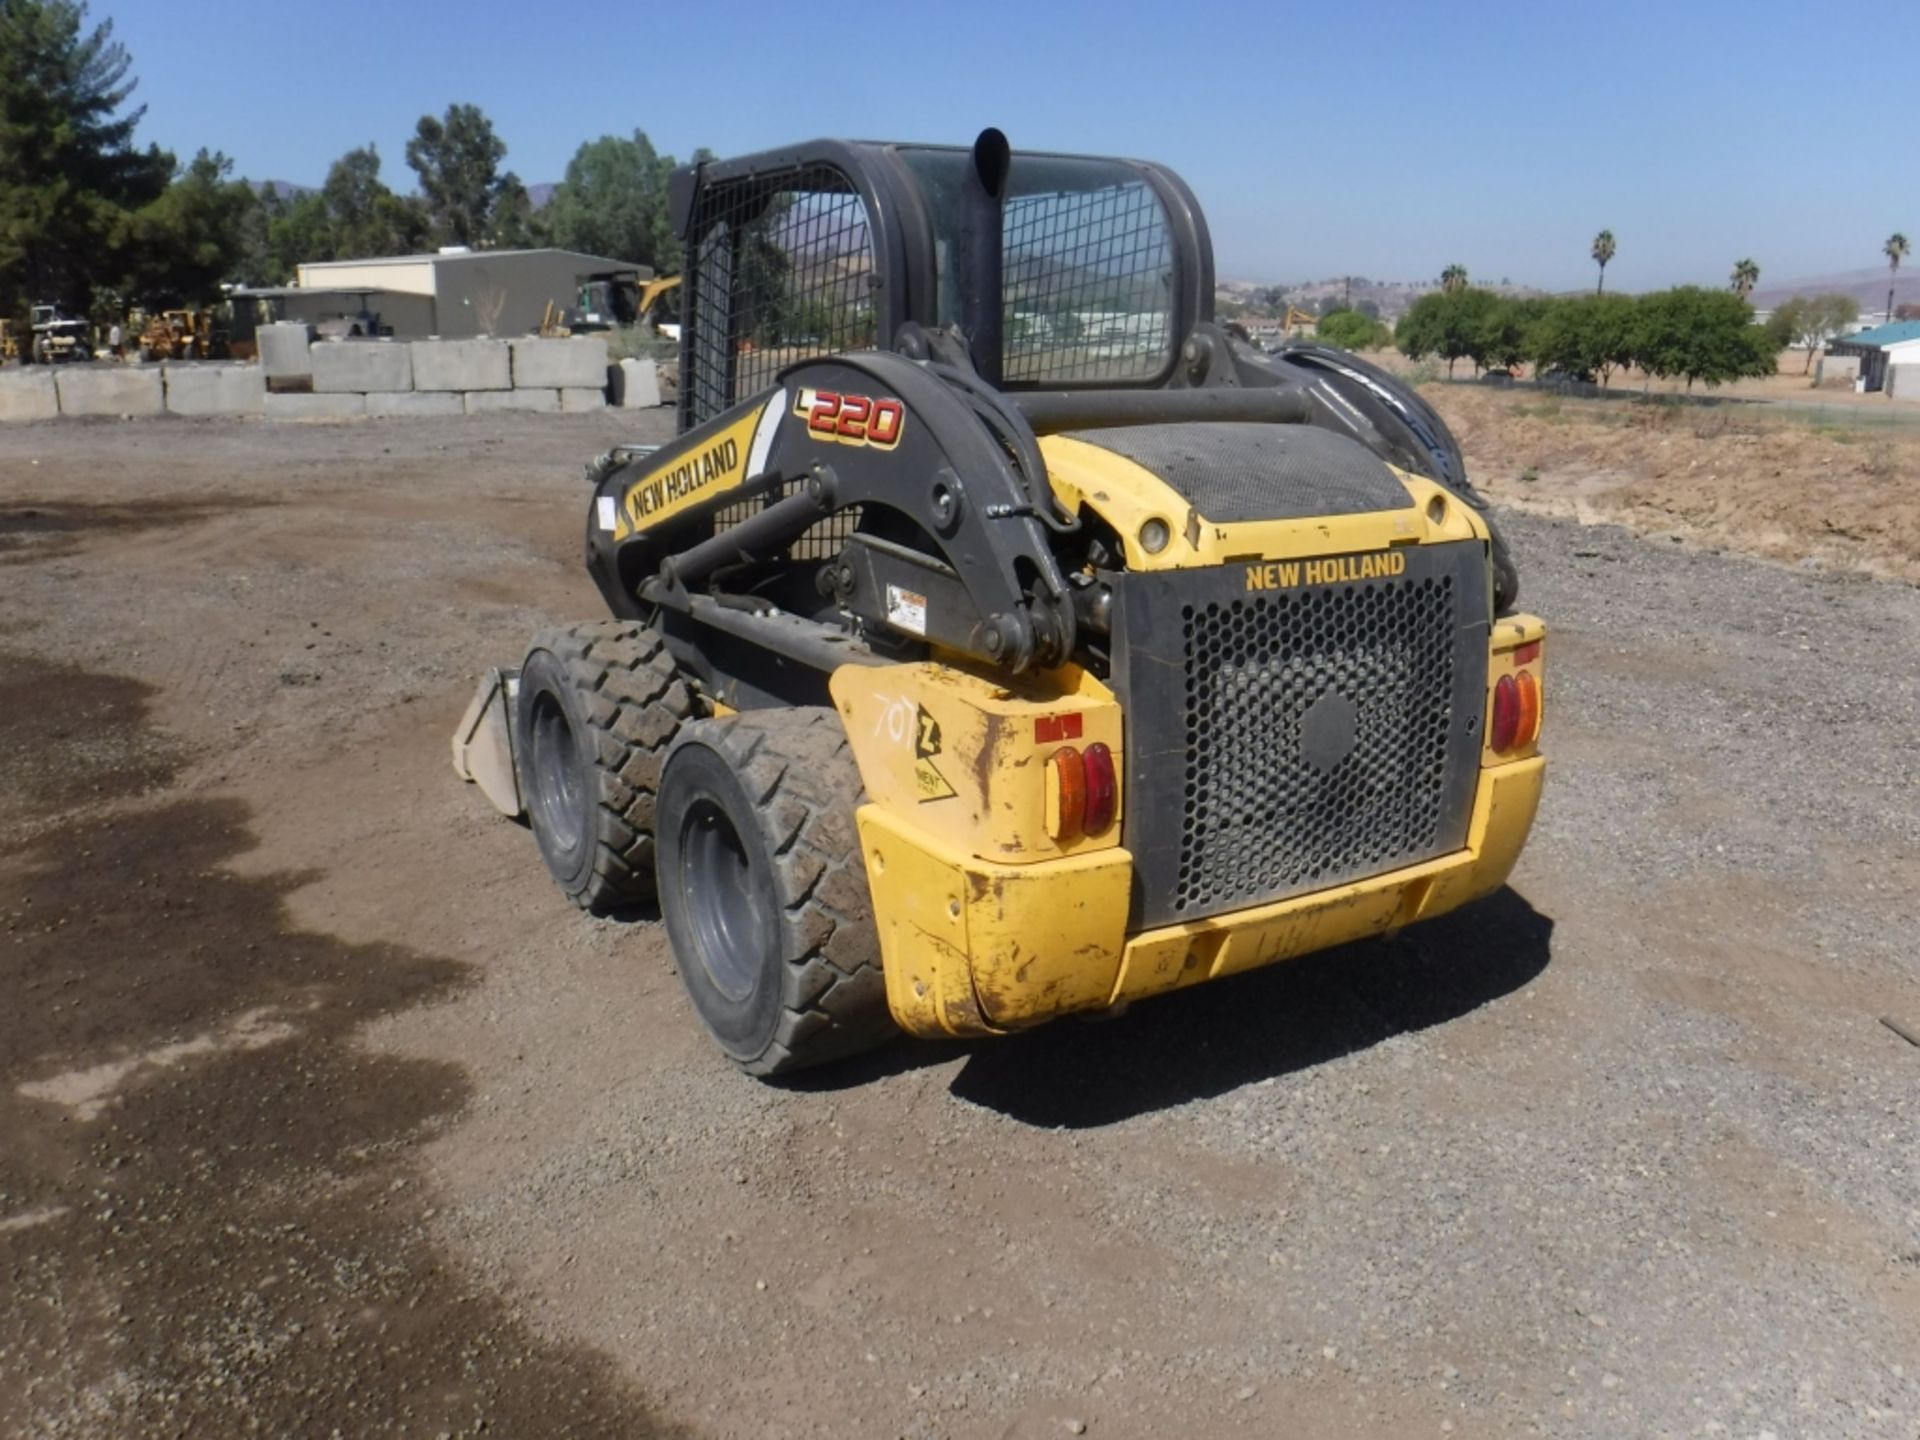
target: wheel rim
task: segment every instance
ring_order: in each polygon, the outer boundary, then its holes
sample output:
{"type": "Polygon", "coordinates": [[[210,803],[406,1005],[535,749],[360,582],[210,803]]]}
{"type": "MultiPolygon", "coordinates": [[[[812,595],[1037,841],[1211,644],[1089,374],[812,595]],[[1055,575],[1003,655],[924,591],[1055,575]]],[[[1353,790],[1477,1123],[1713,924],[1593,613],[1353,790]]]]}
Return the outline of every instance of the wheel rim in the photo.
{"type": "Polygon", "coordinates": [[[679,889],[699,962],[715,988],[731,1002],[742,1002],[752,994],[764,957],[773,943],[773,922],[761,887],[755,883],[753,862],[735,826],[718,804],[704,797],[688,808],[681,829],[679,889]]]}
{"type": "Polygon", "coordinates": [[[537,695],[532,713],[533,801],[542,829],[562,851],[571,852],[578,848],[584,835],[584,783],[578,772],[577,751],[572,727],[558,698],[549,691],[537,695]]]}

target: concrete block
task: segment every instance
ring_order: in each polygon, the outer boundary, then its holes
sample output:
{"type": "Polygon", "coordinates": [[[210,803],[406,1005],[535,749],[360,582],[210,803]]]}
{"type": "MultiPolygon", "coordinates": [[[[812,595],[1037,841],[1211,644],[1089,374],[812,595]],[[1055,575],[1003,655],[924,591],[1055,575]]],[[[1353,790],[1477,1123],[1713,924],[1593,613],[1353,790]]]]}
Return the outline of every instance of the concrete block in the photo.
{"type": "Polygon", "coordinates": [[[179,365],[169,362],[162,366],[165,384],[167,410],[178,415],[252,416],[264,413],[265,380],[258,365],[179,365]]]}
{"type": "Polygon", "coordinates": [[[303,391],[312,389],[312,372],[309,352],[314,332],[309,325],[292,323],[274,323],[259,327],[255,335],[260,366],[269,391],[303,391]]]}
{"type": "Polygon", "coordinates": [[[280,394],[268,393],[265,398],[265,415],[271,419],[332,419],[364,416],[367,412],[366,396],[359,394],[322,393],[306,394],[280,394]]]}
{"type": "Polygon", "coordinates": [[[0,371],[0,422],[22,422],[55,418],[60,413],[54,374],[43,367],[0,371]]]}
{"type": "Polygon", "coordinates": [[[413,388],[420,391],[447,391],[506,390],[512,387],[510,344],[506,341],[482,338],[457,341],[433,340],[412,342],[413,388]]]}
{"type": "Polygon", "coordinates": [[[657,366],[655,361],[629,358],[609,366],[609,384],[612,405],[625,409],[658,407],[662,402],[657,366]]]}
{"type": "Polygon", "coordinates": [[[463,394],[450,391],[403,391],[399,392],[372,392],[365,396],[366,414],[376,417],[459,415],[465,413],[463,394]]]}
{"type": "Polygon", "coordinates": [[[482,391],[468,392],[464,397],[467,414],[514,412],[557,413],[560,409],[560,392],[556,389],[515,389],[508,391],[482,391]]]}
{"type": "Polygon", "coordinates": [[[563,413],[586,413],[606,408],[606,397],[603,390],[595,388],[565,388],[559,391],[560,408],[563,413]]]}
{"type": "Polygon", "coordinates": [[[393,392],[413,389],[411,345],[405,342],[373,340],[316,342],[309,348],[314,392],[322,394],[393,392]]]}
{"type": "Polygon", "coordinates": [[[551,389],[574,388],[599,388],[605,385],[608,360],[606,341],[599,337],[572,337],[556,339],[529,338],[512,340],[512,379],[515,387],[551,389]]]}
{"type": "Polygon", "coordinates": [[[54,369],[61,414],[69,416],[157,416],[165,411],[162,367],[101,366],[69,364],[54,369]]]}

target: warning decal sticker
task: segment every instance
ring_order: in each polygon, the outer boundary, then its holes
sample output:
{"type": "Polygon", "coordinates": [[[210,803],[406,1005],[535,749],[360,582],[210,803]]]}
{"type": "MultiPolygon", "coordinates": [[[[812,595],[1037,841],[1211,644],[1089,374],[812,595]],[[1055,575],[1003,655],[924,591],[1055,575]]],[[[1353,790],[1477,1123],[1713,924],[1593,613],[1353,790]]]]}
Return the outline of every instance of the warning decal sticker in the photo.
{"type": "Polygon", "coordinates": [[[956,792],[936,766],[935,759],[942,752],[942,739],[939,724],[923,705],[917,708],[914,748],[915,754],[915,786],[920,803],[954,797],[956,792]]]}
{"type": "Polygon", "coordinates": [[[915,635],[925,636],[927,632],[927,602],[925,596],[894,584],[888,584],[886,588],[886,607],[888,622],[915,635]]]}

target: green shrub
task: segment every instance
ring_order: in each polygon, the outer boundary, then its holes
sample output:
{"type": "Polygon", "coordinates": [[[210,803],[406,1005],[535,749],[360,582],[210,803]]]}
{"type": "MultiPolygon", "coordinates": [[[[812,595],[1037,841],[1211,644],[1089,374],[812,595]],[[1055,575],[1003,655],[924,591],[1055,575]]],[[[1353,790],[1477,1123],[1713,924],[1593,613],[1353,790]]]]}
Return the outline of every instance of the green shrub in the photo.
{"type": "Polygon", "coordinates": [[[1355,310],[1339,310],[1321,319],[1317,327],[1317,336],[1323,342],[1353,351],[1372,350],[1384,347],[1391,338],[1387,327],[1377,320],[1355,310]]]}
{"type": "Polygon", "coordinates": [[[1776,368],[1776,350],[1763,328],[1753,323],[1753,308],[1741,297],[1728,291],[1686,285],[1641,297],[1636,303],[1631,331],[1633,360],[1646,374],[1685,379],[1689,390],[1697,379],[1711,387],[1737,378],[1773,375],[1776,368]]]}

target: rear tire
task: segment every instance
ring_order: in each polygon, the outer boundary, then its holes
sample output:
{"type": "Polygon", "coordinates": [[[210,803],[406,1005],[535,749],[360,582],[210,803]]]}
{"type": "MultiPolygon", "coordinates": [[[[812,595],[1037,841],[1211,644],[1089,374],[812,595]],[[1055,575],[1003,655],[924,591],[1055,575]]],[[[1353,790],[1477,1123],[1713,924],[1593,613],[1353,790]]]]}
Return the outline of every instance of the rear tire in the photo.
{"type": "Polygon", "coordinates": [[[724,1052],[747,1074],[780,1075],[873,1048],[897,1032],[888,1007],[863,853],[854,817],[863,789],[839,717],[832,709],[793,709],[698,721],[684,727],[666,759],[657,808],[659,899],[683,981],[699,1015],[724,1052]]]}
{"type": "Polygon", "coordinates": [[[652,899],[654,892],[653,821],[662,763],[676,732],[693,714],[693,700],[658,632],[633,622],[607,620],[546,632],[537,637],[523,664],[515,710],[515,755],[523,801],[543,859],[562,891],[583,908],[599,914],[652,899]]]}

